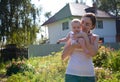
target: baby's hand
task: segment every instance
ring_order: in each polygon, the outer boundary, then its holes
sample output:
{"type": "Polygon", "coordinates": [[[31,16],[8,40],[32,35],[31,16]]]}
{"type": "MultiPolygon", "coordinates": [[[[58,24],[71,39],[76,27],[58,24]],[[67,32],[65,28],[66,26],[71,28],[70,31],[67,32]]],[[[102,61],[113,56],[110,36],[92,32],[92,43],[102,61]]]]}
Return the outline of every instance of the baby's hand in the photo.
{"type": "Polygon", "coordinates": [[[91,36],[91,40],[94,40],[92,41],[96,40],[96,36],[91,36]]]}
{"type": "Polygon", "coordinates": [[[83,38],[83,33],[79,33],[74,35],[76,39],[77,38],[83,38]]]}
{"type": "Polygon", "coordinates": [[[78,39],[77,38],[76,34],[73,34],[72,38],[74,39],[78,39]]]}
{"type": "Polygon", "coordinates": [[[80,32],[79,35],[81,37],[88,37],[87,33],[84,32],[80,32]]]}
{"type": "Polygon", "coordinates": [[[91,36],[90,38],[92,45],[96,39],[96,36],[91,36]]]}

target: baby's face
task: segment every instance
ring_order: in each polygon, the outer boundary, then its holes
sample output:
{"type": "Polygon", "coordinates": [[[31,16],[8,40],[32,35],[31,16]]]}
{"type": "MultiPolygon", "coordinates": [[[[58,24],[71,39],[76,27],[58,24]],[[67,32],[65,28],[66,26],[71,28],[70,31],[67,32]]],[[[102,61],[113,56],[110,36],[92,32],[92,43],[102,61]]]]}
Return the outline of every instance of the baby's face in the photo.
{"type": "Polygon", "coordinates": [[[80,23],[76,22],[75,22],[73,23],[72,24],[72,31],[75,33],[79,33],[81,29],[81,27],[80,23]]]}

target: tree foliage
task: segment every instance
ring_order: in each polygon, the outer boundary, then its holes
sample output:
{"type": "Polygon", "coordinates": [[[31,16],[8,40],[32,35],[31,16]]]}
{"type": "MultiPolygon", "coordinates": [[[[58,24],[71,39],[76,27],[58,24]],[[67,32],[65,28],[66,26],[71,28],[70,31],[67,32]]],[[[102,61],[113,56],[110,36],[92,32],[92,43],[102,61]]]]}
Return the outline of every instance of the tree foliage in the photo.
{"type": "Polygon", "coordinates": [[[36,38],[36,33],[38,32],[39,28],[37,26],[36,21],[36,17],[39,16],[40,10],[41,9],[37,9],[31,2],[31,0],[1,0],[0,3],[0,18],[1,22],[0,29],[0,40],[3,40],[4,42],[4,37],[6,37],[7,43],[17,44],[19,46],[26,46],[30,44],[33,44],[36,38]]]}
{"type": "Polygon", "coordinates": [[[48,19],[51,17],[51,12],[47,12],[43,15],[48,19]]]}
{"type": "Polygon", "coordinates": [[[98,2],[99,6],[98,8],[105,11],[117,16],[120,16],[120,0],[98,0],[100,1],[97,0],[99,3],[98,2]]]}

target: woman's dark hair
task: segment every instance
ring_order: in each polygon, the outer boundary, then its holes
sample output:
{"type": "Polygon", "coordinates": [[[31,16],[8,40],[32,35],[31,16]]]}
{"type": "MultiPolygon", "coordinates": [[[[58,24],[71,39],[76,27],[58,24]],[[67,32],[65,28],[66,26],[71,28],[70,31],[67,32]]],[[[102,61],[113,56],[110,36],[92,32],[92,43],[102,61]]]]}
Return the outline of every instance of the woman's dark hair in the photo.
{"type": "Polygon", "coordinates": [[[87,14],[83,15],[83,17],[87,17],[90,18],[91,22],[92,20],[92,24],[93,28],[91,28],[92,31],[95,27],[96,23],[96,17],[94,13],[85,13],[87,14]]]}

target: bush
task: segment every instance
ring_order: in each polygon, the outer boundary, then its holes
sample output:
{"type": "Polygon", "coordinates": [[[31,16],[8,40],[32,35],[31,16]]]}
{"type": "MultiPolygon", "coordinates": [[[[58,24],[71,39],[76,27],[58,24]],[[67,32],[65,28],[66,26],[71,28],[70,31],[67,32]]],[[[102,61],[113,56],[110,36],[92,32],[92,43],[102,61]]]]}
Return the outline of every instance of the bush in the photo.
{"type": "Polygon", "coordinates": [[[96,68],[97,67],[101,67],[105,66],[105,65],[107,61],[108,56],[111,52],[111,49],[109,48],[104,47],[106,46],[101,46],[98,51],[97,55],[94,57],[93,58],[93,62],[96,68]]]}
{"type": "Polygon", "coordinates": [[[111,78],[111,74],[112,72],[110,70],[102,68],[101,66],[101,68],[97,67],[95,69],[96,79],[97,81],[101,79],[104,79],[111,78]]]}
{"type": "Polygon", "coordinates": [[[120,82],[120,72],[112,73],[110,70],[101,68],[95,68],[95,70],[97,82],[120,82]]]}
{"type": "Polygon", "coordinates": [[[120,71],[120,50],[116,51],[115,51],[111,53],[108,57],[107,63],[106,64],[109,69],[116,72],[119,71],[120,71]]]}
{"type": "Polygon", "coordinates": [[[102,46],[101,46],[98,51],[97,55],[94,57],[93,56],[93,60],[95,67],[103,67],[108,68],[113,71],[119,71],[120,69],[120,62],[119,64],[120,60],[120,50],[115,50],[115,51],[112,49],[108,47],[102,46]]]}
{"type": "Polygon", "coordinates": [[[15,62],[16,61],[12,62],[12,63],[8,65],[6,69],[7,69],[6,74],[7,75],[9,76],[13,74],[20,73],[27,71],[32,72],[34,73],[35,71],[32,65],[29,65],[24,62],[25,61],[21,61],[15,62]]]}

